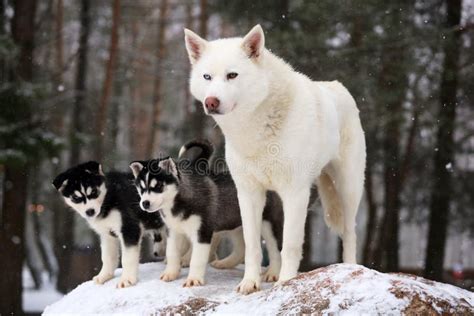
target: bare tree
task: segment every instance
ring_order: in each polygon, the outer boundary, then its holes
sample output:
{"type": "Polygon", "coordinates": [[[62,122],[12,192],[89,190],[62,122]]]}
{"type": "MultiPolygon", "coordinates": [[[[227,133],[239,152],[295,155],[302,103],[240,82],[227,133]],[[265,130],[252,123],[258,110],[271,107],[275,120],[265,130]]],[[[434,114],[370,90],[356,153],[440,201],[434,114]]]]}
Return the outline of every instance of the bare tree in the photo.
{"type": "Polygon", "coordinates": [[[153,94],[152,115],[151,132],[147,149],[147,157],[151,157],[157,148],[159,140],[159,123],[161,111],[162,93],[162,75],[163,71],[162,66],[166,51],[166,23],[168,12],[168,0],[161,0],[160,8],[160,12],[158,24],[158,30],[156,55],[155,66],[155,78],[153,94]]]}
{"type": "MultiPolygon", "coordinates": [[[[28,176],[28,166],[20,162],[15,164],[9,164],[5,166],[4,183],[9,185],[5,186],[0,224],[0,253],[3,254],[0,263],[0,270],[6,272],[0,285],[0,312],[7,314],[22,314],[22,271],[24,255],[24,230],[28,176]]],[[[13,80],[18,80],[30,82],[33,80],[33,61],[35,26],[35,16],[37,4],[36,0],[18,0],[13,2],[14,14],[11,23],[12,38],[19,49],[18,63],[13,71],[13,80]]],[[[27,112],[22,119],[26,121],[31,120],[31,113],[27,112]]]]}
{"type": "Polygon", "coordinates": [[[117,61],[118,52],[119,36],[120,14],[120,0],[113,0],[112,9],[112,22],[110,42],[109,53],[109,57],[106,64],[105,71],[105,75],[102,93],[99,105],[96,128],[96,144],[95,157],[97,160],[101,160],[103,156],[104,144],[104,139],[106,131],[107,115],[109,105],[112,92],[112,83],[117,61]]]}
{"type": "MultiPolygon", "coordinates": [[[[90,0],[81,0],[80,23],[80,30],[78,56],[75,84],[75,94],[71,116],[71,126],[69,132],[70,154],[68,164],[72,166],[79,163],[81,150],[80,136],[83,131],[83,123],[82,110],[85,105],[85,99],[87,91],[87,74],[90,26],[90,0]]],[[[54,218],[54,240],[55,244],[54,246],[59,268],[57,282],[56,286],[59,291],[65,293],[70,290],[72,285],[69,278],[74,240],[73,228],[74,226],[74,213],[59,206],[55,211],[54,218]]]]}
{"type": "Polygon", "coordinates": [[[424,275],[435,280],[443,280],[443,268],[450,207],[452,196],[452,176],[448,167],[454,161],[454,137],[457,101],[458,79],[458,72],[461,42],[461,34],[458,30],[461,18],[462,0],[446,0],[446,18],[444,34],[445,38],[443,47],[444,55],[443,69],[440,87],[440,97],[438,117],[438,130],[436,140],[436,148],[434,158],[433,188],[431,196],[428,241],[426,252],[424,275]]]}

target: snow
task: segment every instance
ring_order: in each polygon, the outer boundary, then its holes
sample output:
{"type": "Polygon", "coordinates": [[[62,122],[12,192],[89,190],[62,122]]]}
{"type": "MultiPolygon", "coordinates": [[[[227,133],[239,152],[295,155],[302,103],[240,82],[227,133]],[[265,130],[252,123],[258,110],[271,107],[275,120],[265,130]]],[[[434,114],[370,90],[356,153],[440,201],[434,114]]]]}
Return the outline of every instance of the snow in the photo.
{"type": "Polygon", "coordinates": [[[34,289],[34,284],[30,274],[25,268],[22,273],[23,283],[23,291],[22,295],[23,305],[23,311],[26,312],[33,313],[42,312],[46,306],[60,300],[64,295],[60,293],[55,289],[54,281],[50,279],[46,273],[42,273],[43,286],[39,289],[34,289]]]}
{"type": "Polygon", "coordinates": [[[229,270],[219,270],[209,267],[207,273],[207,285],[200,287],[182,288],[188,269],[183,269],[180,279],[167,283],[158,279],[165,266],[161,263],[149,263],[140,265],[140,281],[136,286],[124,289],[115,289],[120,270],[116,270],[116,278],[103,285],[97,285],[89,281],[79,286],[59,301],[47,307],[43,315],[112,314],[145,315],[182,313],[217,315],[227,314],[240,315],[264,315],[304,313],[314,313],[350,315],[355,314],[397,314],[409,310],[419,312],[434,311],[439,313],[448,312],[474,312],[474,294],[453,286],[435,282],[409,275],[380,273],[358,265],[338,264],[301,274],[296,278],[276,287],[263,282],[263,290],[247,296],[240,295],[234,291],[243,275],[243,266],[229,270]]]}

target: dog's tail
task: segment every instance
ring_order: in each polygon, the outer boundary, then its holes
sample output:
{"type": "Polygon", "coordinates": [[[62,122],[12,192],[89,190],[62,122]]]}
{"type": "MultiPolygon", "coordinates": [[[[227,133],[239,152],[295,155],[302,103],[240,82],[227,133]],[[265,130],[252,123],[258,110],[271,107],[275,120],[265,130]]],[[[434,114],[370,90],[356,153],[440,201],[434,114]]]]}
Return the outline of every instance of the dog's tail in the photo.
{"type": "Polygon", "coordinates": [[[214,146],[207,140],[193,140],[188,142],[182,146],[179,152],[178,158],[181,160],[188,160],[191,166],[195,167],[199,167],[199,169],[208,168],[210,160],[214,152],[214,146]]]}
{"type": "Polygon", "coordinates": [[[335,188],[334,183],[330,176],[326,173],[322,172],[318,180],[318,190],[321,200],[324,211],[324,217],[326,224],[340,236],[342,236],[344,231],[344,215],[341,201],[335,188]]]}

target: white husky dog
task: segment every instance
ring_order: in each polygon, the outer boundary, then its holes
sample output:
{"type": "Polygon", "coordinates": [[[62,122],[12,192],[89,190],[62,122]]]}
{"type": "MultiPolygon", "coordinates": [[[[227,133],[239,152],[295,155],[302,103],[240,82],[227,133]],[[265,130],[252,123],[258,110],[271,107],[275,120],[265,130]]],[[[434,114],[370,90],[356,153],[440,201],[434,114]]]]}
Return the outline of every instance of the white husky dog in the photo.
{"type": "Polygon", "coordinates": [[[263,30],[258,24],[243,38],[232,38],[206,41],[190,30],[185,29],[185,41],[192,68],[190,83],[191,94],[203,103],[206,114],[211,115],[223,131],[226,141],[226,159],[237,188],[245,241],[245,275],[238,288],[239,292],[246,294],[259,290],[260,280],[262,211],[265,203],[265,191],[272,190],[277,191],[283,201],[284,213],[284,225],[282,254],[282,264],[279,276],[280,283],[296,276],[302,255],[302,248],[309,195],[312,184],[316,182],[325,213],[326,223],[342,237],[344,250],[343,257],[345,263],[356,263],[356,247],[355,218],[363,191],[366,150],[364,134],[359,117],[359,112],[352,96],[340,82],[316,82],[293,70],[291,66],[265,48],[263,30]]]}

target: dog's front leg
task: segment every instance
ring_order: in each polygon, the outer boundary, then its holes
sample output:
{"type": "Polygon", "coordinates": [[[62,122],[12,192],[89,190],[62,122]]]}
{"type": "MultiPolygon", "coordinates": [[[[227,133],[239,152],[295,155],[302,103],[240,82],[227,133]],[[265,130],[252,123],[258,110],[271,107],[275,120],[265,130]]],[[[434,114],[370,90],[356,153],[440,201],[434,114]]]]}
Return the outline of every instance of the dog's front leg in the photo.
{"type": "Polygon", "coordinates": [[[207,264],[209,260],[209,256],[211,247],[211,238],[204,239],[197,236],[192,236],[192,253],[191,257],[189,273],[186,281],[183,286],[188,287],[204,285],[204,278],[207,264]]]}
{"type": "Polygon", "coordinates": [[[112,236],[106,235],[100,235],[101,243],[101,253],[102,267],[98,275],[93,278],[93,281],[98,284],[102,284],[109,280],[113,278],[114,272],[118,265],[119,253],[118,240],[112,236]]]}
{"type": "Polygon", "coordinates": [[[117,283],[117,288],[123,288],[135,285],[138,280],[138,271],[140,255],[141,234],[132,237],[128,236],[124,239],[122,239],[122,267],[123,269],[121,277],[118,284],[117,283]]]}
{"type": "Polygon", "coordinates": [[[308,203],[309,203],[310,188],[303,187],[283,192],[279,192],[283,203],[284,216],[283,245],[281,255],[282,264],[278,281],[279,284],[296,276],[302,256],[302,248],[304,240],[305,223],[306,219],[308,203]]]}
{"type": "Polygon", "coordinates": [[[181,246],[183,242],[184,235],[178,233],[170,228],[169,233],[169,237],[167,241],[166,258],[167,261],[165,271],[161,274],[160,279],[167,282],[175,280],[179,275],[181,267],[181,246]]]}
{"type": "Polygon", "coordinates": [[[266,197],[264,189],[258,186],[237,185],[239,205],[240,206],[245,244],[245,270],[244,277],[237,289],[241,294],[248,294],[260,290],[261,276],[261,262],[262,258],[261,239],[262,214],[266,197]]]}

